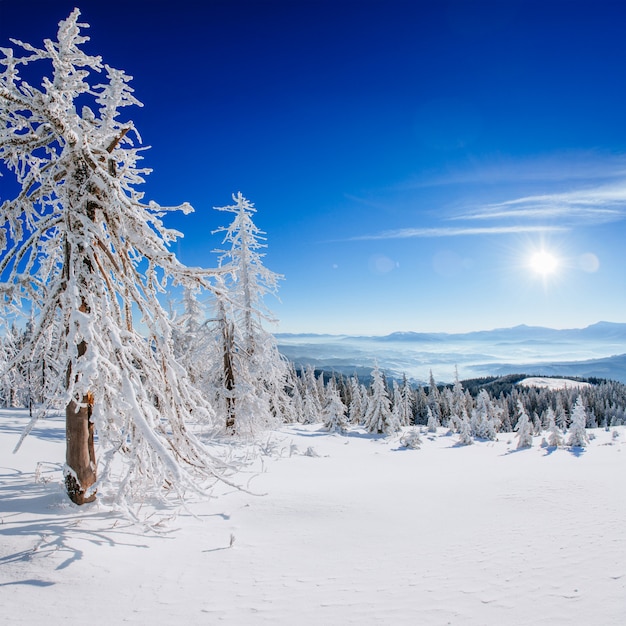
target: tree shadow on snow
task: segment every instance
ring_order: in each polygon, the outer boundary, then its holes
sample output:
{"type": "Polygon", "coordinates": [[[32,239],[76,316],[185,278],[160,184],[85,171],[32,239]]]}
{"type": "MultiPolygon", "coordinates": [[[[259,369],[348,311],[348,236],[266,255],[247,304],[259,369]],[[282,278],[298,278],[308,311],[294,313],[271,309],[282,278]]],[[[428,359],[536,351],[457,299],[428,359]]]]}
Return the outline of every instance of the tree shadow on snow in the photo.
{"type": "MultiPolygon", "coordinates": [[[[55,412],[48,415],[44,418],[37,420],[33,426],[28,436],[47,441],[63,441],[66,435],[65,428],[65,416],[55,412]]],[[[24,433],[31,419],[27,409],[15,409],[13,410],[5,410],[0,413],[0,434],[5,434],[11,437],[15,436],[15,443],[17,444],[19,439],[24,433]]]]}
{"type": "Polygon", "coordinates": [[[582,456],[586,453],[586,449],[585,447],[577,446],[570,446],[566,448],[569,453],[578,458],[582,456]]]}
{"type": "Polygon", "coordinates": [[[56,584],[54,582],[35,579],[27,579],[25,580],[8,582],[6,583],[0,583],[0,587],[5,587],[15,585],[28,585],[36,587],[43,587],[52,586],[56,584]]]}
{"type": "MultiPolygon", "coordinates": [[[[63,570],[82,558],[84,553],[81,544],[116,546],[124,545],[147,549],[147,544],[138,542],[138,538],[145,535],[145,531],[118,513],[103,509],[97,503],[76,506],[68,500],[61,483],[42,476],[39,467],[36,472],[22,472],[13,468],[0,468],[0,541],[6,546],[24,546],[25,542],[28,547],[6,553],[0,559],[0,567],[13,563],[32,561],[50,557],[55,570],[63,570]]],[[[54,584],[33,579],[13,583],[39,586],[54,584]]]]}

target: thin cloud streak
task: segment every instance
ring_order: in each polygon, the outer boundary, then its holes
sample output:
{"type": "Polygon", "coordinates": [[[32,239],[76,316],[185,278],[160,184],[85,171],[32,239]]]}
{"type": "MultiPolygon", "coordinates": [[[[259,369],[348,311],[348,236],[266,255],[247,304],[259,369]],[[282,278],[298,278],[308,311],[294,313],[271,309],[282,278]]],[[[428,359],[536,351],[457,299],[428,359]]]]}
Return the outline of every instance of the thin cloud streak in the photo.
{"type": "Polygon", "coordinates": [[[568,230],[568,228],[559,226],[542,226],[534,225],[528,226],[518,225],[516,226],[467,227],[411,228],[407,228],[383,232],[375,234],[352,237],[343,241],[360,241],[417,238],[428,238],[487,235],[498,235],[530,233],[560,232],[568,230]]]}
{"type": "Polygon", "coordinates": [[[580,221],[602,223],[623,220],[626,216],[626,185],[621,184],[573,191],[565,193],[545,194],[518,198],[498,203],[489,204],[474,210],[467,211],[450,219],[455,220],[469,220],[515,218],[567,218],[571,221],[580,221]]]}

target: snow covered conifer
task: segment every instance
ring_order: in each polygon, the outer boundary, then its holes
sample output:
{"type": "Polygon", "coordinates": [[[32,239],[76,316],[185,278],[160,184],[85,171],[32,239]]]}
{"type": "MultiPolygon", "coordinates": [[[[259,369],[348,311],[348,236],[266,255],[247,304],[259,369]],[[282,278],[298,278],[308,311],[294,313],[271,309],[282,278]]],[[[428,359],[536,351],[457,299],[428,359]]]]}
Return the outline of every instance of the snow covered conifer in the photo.
{"type": "Polygon", "coordinates": [[[470,445],[474,443],[473,437],[471,423],[467,412],[463,407],[461,415],[458,419],[457,424],[458,424],[459,444],[462,445],[470,445]]]}
{"type": "Polygon", "coordinates": [[[140,139],[131,121],[120,120],[120,109],[139,104],[128,84],[131,77],[81,50],[88,38],[82,34],[78,8],[59,24],[57,41],[45,40],[42,49],[17,41],[12,42],[24,51],[20,57],[10,48],[2,48],[0,83],[0,160],[22,188],[16,196],[2,202],[0,225],[0,274],[5,282],[0,284],[4,313],[20,313],[23,299],[29,301],[34,317],[32,333],[12,363],[39,362],[43,353],[57,364],[60,374],[46,394],[66,406],[66,485],[69,497],[78,504],[95,499],[95,490],[112,481],[113,460],[124,456],[124,462],[116,467],[120,502],[132,500],[133,493],[163,495],[164,486],[181,496],[183,489],[215,476],[215,466],[203,445],[186,429],[185,417],[208,418],[212,411],[192,387],[173,355],[170,320],[157,299],[171,281],[194,288],[210,288],[210,272],[182,266],[168,247],[181,234],[165,227],[161,216],[172,210],[192,211],[191,206],[167,207],[142,202],[143,194],[136,189],[149,170],[139,168],[140,139]],[[20,69],[28,64],[50,69],[38,88],[21,77],[20,69]],[[146,333],[140,335],[133,320],[133,310],[138,311],[146,333]],[[96,438],[102,453],[96,482],[96,438]],[[50,351],[41,346],[53,336],[59,338],[50,351]]]}
{"type": "Polygon", "coordinates": [[[555,414],[555,421],[557,425],[562,431],[562,432],[566,432],[568,428],[568,419],[567,412],[564,407],[562,401],[559,396],[557,399],[555,414]]]}
{"type": "Polygon", "coordinates": [[[548,434],[548,438],[547,442],[549,446],[554,447],[559,447],[563,445],[564,441],[563,436],[561,431],[557,425],[555,419],[555,414],[552,408],[550,406],[546,412],[546,417],[548,434]]]}
{"type": "Polygon", "coordinates": [[[276,294],[281,276],[263,265],[265,234],[254,224],[252,217],[257,208],[241,194],[232,195],[235,204],[214,208],[219,211],[231,213],[235,216],[230,225],[214,231],[224,233],[223,243],[231,245],[227,250],[221,250],[220,265],[225,278],[218,305],[229,333],[228,341],[221,348],[226,351],[223,359],[232,398],[226,424],[229,430],[253,432],[258,429],[279,423],[290,416],[289,398],[286,392],[289,372],[287,362],[279,352],[275,338],[263,328],[262,321],[275,321],[262,300],[266,294],[276,294]]]}
{"type": "Polygon", "coordinates": [[[389,434],[400,430],[400,425],[391,410],[391,404],[382,373],[376,364],[372,374],[371,393],[369,397],[366,411],[364,419],[364,426],[370,433],[389,434]]]}
{"type": "Polygon", "coordinates": [[[427,407],[427,428],[428,432],[435,433],[440,425],[439,421],[432,411],[430,407],[427,407]]]}
{"type": "Polygon", "coordinates": [[[574,447],[583,447],[590,441],[586,431],[587,413],[582,399],[579,395],[572,410],[571,423],[568,432],[569,436],[567,442],[568,445],[574,447]]]}
{"type": "Polygon", "coordinates": [[[347,429],[348,423],[345,415],[346,411],[346,407],[341,398],[340,393],[335,383],[334,379],[331,379],[326,386],[326,403],[322,410],[322,418],[324,422],[324,426],[328,431],[333,432],[339,431],[344,433],[347,429]]]}
{"type": "Polygon", "coordinates": [[[358,424],[363,420],[366,403],[366,391],[364,387],[360,382],[356,374],[350,378],[350,386],[351,396],[348,413],[350,422],[353,424],[358,424]]]}
{"type": "Polygon", "coordinates": [[[515,430],[517,434],[518,442],[517,449],[521,449],[529,447],[532,447],[533,439],[533,426],[521,400],[518,399],[517,403],[518,413],[518,418],[515,430]]]}
{"type": "Polygon", "coordinates": [[[495,440],[497,432],[501,424],[500,417],[501,410],[495,406],[488,392],[484,389],[479,392],[476,402],[476,408],[472,410],[471,424],[473,436],[490,440],[495,440]]]}

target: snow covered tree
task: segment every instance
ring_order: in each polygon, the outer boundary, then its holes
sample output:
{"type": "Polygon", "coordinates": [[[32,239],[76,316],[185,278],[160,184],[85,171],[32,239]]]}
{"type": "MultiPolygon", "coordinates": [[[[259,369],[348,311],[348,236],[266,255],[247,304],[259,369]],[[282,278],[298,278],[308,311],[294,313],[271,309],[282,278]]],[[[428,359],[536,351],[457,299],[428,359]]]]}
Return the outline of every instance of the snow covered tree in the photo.
{"type": "Polygon", "coordinates": [[[405,375],[401,388],[394,380],[394,411],[401,426],[408,426],[413,423],[414,419],[413,410],[413,392],[405,375]]]}
{"type": "Polygon", "coordinates": [[[340,393],[333,379],[331,379],[326,386],[326,401],[322,411],[322,418],[324,422],[324,427],[331,432],[345,432],[349,426],[345,415],[346,411],[346,407],[341,398],[340,393]]]}
{"type": "Polygon", "coordinates": [[[467,413],[467,411],[463,407],[461,415],[458,419],[457,424],[457,428],[459,436],[459,445],[470,445],[474,442],[470,418],[467,413]]]}
{"type": "Polygon", "coordinates": [[[257,209],[241,193],[232,195],[235,204],[216,208],[217,210],[234,214],[232,224],[214,231],[224,233],[223,244],[231,244],[227,250],[220,250],[220,266],[224,280],[218,304],[222,320],[223,340],[221,345],[224,367],[224,376],[231,399],[226,424],[230,430],[253,432],[257,429],[278,423],[289,416],[289,399],[286,389],[289,372],[287,362],[279,352],[275,338],[261,326],[263,321],[275,322],[262,299],[268,294],[276,295],[278,283],[282,276],[273,272],[263,265],[265,233],[254,224],[252,217],[257,209]]]}
{"type": "Polygon", "coordinates": [[[533,439],[533,426],[521,400],[518,399],[517,403],[518,417],[515,429],[517,434],[518,442],[517,449],[521,449],[529,447],[532,447],[533,439]]]}
{"type": "Polygon", "coordinates": [[[441,394],[436,384],[432,371],[430,369],[429,376],[429,389],[427,399],[427,405],[431,410],[432,413],[442,425],[447,425],[447,419],[444,415],[441,409],[441,394]]]}
{"type": "Polygon", "coordinates": [[[207,369],[207,353],[209,342],[209,335],[207,327],[205,314],[196,292],[186,287],[183,291],[183,310],[181,314],[172,314],[173,330],[172,335],[175,357],[184,367],[192,383],[201,387],[201,381],[207,369]]]}
{"type": "Polygon", "coordinates": [[[476,408],[472,410],[471,424],[472,434],[477,437],[490,440],[495,440],[497,432],[500,426],[500,417],[501,410],[495,406],[488,392],[484,389],[479,392],[476,401],[476,408]]]}
{"type": "Polygon", "coordinates": [[[66,486],[69,497],[78,504],[93,500],[97,489],[118,480],[118,502],[131,503],[134,494],[148,495],[150,490],[164,498],[164,489],[177,494],[214,476],[217,469],[204,445],[188,431],[185,418],[209,419],[212,411],[192,387],[173,354],[171,323],[158,298],[171,281],[193,289],[210,288],[208,271],[183,267],[168,246],[181,234],[164,226],[161,217],[170,210],[192,211],[191,206],[167,207],[142,202],[143,194],[136,189],[149,170],[138,168],[140,140],[132,122],[120,120],[120,109],[138,104],[128,83],[131,77],[81,50],[89,38],[83,35],[77,8],[59,24],[57,41],[45,40],[41,49],[19,41],[12,42],[24,51],[19,56],[10,48],[2,48],[0,83],[0,160],[21,187],[16,196],[2,202],[0,228],[0,293],[5,314],[21,312],[23,300],[29,301],[34,318],[32,333],[12,362],[41,364],[42,345],[52,335],[59,339],[48,355],[57,365],[60,375],[47,393],[66,407],[66,486]],[[52,71],[37,88],[20,75],[21,66],[38,64],[52,71]],[[139,313],[144,332],[137,331],[132,312],[139,313]],[[96,441],[102,452],[96,481],[96,441]]]}
{"type": "Polygon", "coordinates": [[[567,442],[568,445],[574,447],[583,447],[590,441],[586,431],[587,413],[582,398],[579,396],[576,401],[572,411],[571,422],[568,432],[569,436],[567,442]]]}
{"type": "Polygon", "coordinates": [[[554,447],[559,447],[563,445],[564,441],[561,431],[557,425],[555,419],[555,414],[552,408],[550,406],[546,412],[546,416],[545,418],[547,422],[548,439],[547,442],[549,446],[554,447]]]}
{"type": "Polygon", "coordinates": [[[427,428],[428,432],[435,433],[437,432],[437,429],[440,425],[439,421],[432,411],[430,407],[427,407],[427,428]]]}
{"type": "Polygon", "coordinates": [[[351,399],[349,406],[349,419],[352,424],[359,424],[363,419],[366,406],[366,389],[360,382],[356,374],[350,378],[351,399]]]}
{"type": "Polygon", "coordinates": [[[421,436],[418,428],[412,427],[402,434],[399,442],[402,447],[410,449],[419,449],[422,443],[421,436]]]}
{"type": "Polygon", "coordinates": [[[391,410],[391,403],[384,380],[382,373],[376,364],[372,374],[371,392],[369,397],[364,419],[364,426],[369,433],[390,434],[400,430],[400,425],[391,410]]]}
{"type": "Polygon", "coordinates": [[[557,425],[562,431],[562,432],[566,432],[568,427],[568,418],[567,413],[563,405],[561,396],[557,396],[557,399],[555,413],[555,421],[557,425]]]}

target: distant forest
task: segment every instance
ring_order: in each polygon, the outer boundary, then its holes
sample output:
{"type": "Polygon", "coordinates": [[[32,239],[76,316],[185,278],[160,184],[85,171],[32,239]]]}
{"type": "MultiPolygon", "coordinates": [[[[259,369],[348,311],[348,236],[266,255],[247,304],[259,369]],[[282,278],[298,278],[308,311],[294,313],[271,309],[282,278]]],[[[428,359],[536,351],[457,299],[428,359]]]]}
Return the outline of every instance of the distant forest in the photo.
{"type": "MultiPolygon", "coordinates": [[[[453,415],[463,409],[470,415],[476,410],[478,396],[485,393],[502,416],[501,431],[507,432],[515,429],[519,415],[518,401],[534,422],[536,434],[548,428],[549,408],[555,413],[555,418],[560,418],[563,429],[570,425],[574,405],[579,397],[585,408],[587,427],[608,427],[626,424],[626,385],[620,382],[594,377],[567,377],[568,380],[590,383],[590,387],[557,389],[520,386],[519,382],[533,375],[520,373],[462,380],[452,384],[436,384],[431,374],[429,385],[413,385],[405,379],[397,380],[383,376],[387,393],[393,406],[398,400],[398,390],[408,395],[411,408],[410,423],[416,425],[427,425],[430,414],[436,416],[441,425],[448,425],[453,415]]],[[[348,377],[331,371],[318,369],[312,374],[327,385],[332,380],[340,393],[342,400],[348,408],[348,418],[356,387],[368,390],[372,385],[372,376],[356,376],[348,377]]],[[[297,371],[300,378],[312,377],[306,370],[297,371]]],[[[557,376],[543,376],[543,378],[562,378],[557,376]]]]}

